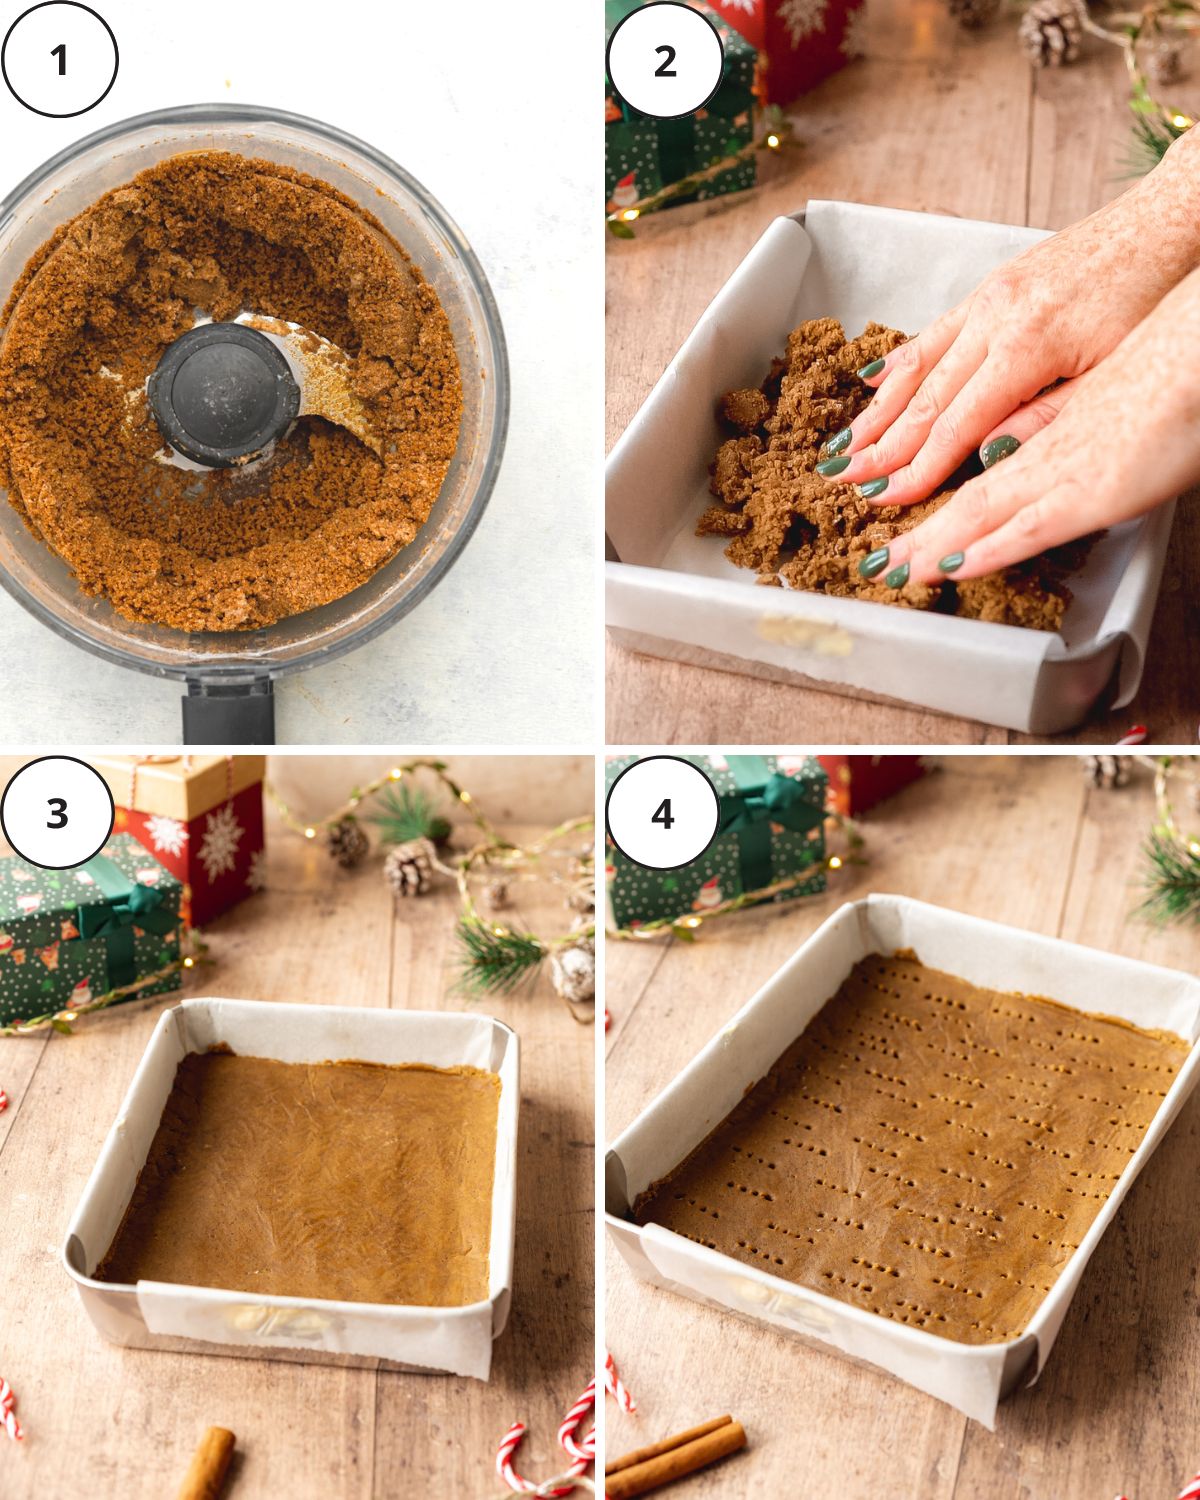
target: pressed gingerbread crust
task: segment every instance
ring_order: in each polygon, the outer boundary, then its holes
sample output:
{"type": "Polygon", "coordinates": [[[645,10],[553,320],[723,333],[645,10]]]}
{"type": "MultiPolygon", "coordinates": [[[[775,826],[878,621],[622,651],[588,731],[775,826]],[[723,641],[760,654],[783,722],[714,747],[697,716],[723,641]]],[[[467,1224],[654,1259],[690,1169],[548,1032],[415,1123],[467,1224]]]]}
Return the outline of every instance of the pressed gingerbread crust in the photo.
{"type": "Polygon", "coordinates": [[[980,468],[967,466],[939,494],[909,507],[875,505],[859,497],[855,486],[826,480],[814,472],[823,444],[864,410],[872,394],[854,372],[906,341],[902,333],[871,323],[860,337],[848,342],[839,322],[828,318],[802,323],[788,338],[785,359],[775,361],[760,390],[730,391],[721,399],[720,417],[730,437],[717,449],[710,488],[719,501],[701,516],[696,533],[732,537],[725,554],[738,566],[754,569],[764,583],[895,604],[1039,629],[1058,630],[1071,595],[1064,579],[1082,563],[1089,543],[1073,543],[986,578],[929,585],[911,582],[898,591],[887,586],[884,576],[863,579],[857,566],[870,553],[919,523],[948,500],[955,487],[980,468]]]}
{"type": "Polygon", "coordinates": [[[887,1317],[969,1345],[1009,1340],[1021,1333],[1105,1201],[1188,1054],[1183,1040],[1025,995],[993,992],[924,966],[912,954],[867,957],[737,1107],[680,1166],[636,1201],[635,1218],[653,1222],[770,1273],[887,1317]]]}
{"type": "Polygon", "coordinates": [[[126,1284],[146,1280],[276,1295],[416,1306],[457,1306],[488,1298],[492,1198],[500,1082],[496,1075],[470,1067],[385,1066],[359,1062],[292,1064],[216,1051],[184,1057],[123,1222],[95,1275],[99,1280],[126,1284]]]}
{"type": "Polygon", "coordinates": [[[28,263],[0,318],[0,481],[31,529],[67,562],[85,593],[104,596],[127,618],[190,630],[251,630],[344,596],[416,536],[433,505],[456,447],[461,414],[460,373],[448,322],[435,294],[379,224],[328,183],[269,162],[216,151],[170,157],[104,196],[55,233],[28,263]],[[343,347],[353,359],[353,384],[382,440],[382,459],[343,428],[316,417],[301,417],[269,458],[253,465],[198,474],[155,461],[164,444],[145,399],[144,384],[168,344],[192,326],[198,312],[220,322],[245,310],[297,323],[343,347]]]}

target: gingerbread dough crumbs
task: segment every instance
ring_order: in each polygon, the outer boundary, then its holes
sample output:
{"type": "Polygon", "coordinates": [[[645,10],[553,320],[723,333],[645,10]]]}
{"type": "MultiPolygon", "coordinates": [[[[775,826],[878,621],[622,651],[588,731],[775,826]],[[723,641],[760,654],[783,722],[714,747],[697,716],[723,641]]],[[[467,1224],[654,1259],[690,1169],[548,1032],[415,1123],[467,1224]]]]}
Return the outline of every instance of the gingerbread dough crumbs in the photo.
{"type": "Polygon", "coordinates": [[[432,289],[378,222],[326,182],[270,162],[217,151],[170,157],[107,194],[57,231],[28,262],[0,318],[0,482],[32,531],[67,562],[85,594],[103,596],[126,618],[187,630],[251,630],[340,598],[366,581],[419,531],[432,509],[456,447],[461,416],[460,371],[447,317],[432,289]],[[199,473],[162,463],[163,442],[145,397],[145,383],[167,346],[202,317],[230,321],[244,311],[297,323],[338,345],[351,359],[353,391],[379,437],[379,455],[346,428],[303,415],[261,463],[199,473]]]}
{"type": "Polygon", "coordinates": [[[861,498],[854,485],[832,482],[814,473],[823,444],[864,410],[872,394],[855,372],[905,342],[905,334],[872,322],[857,339],[849,340],[837,320],[825,318],[803,323],[789,335],[785,358],[776,360],[759,390],[731,390],[721,399],[719,414],[728,436],[714,456],[710,489],[718,501],[701,515],[696,534],[727,537],[726,556],[738,566],[756,570],[762,583],[881,602],[1051,631],[1059,629],[1072,596],[1065,579],[1083,564],[1091,539],[1062,546],[993,576],[958,582],[950,578],[932,585],[911,582],[899,590],[888,587],[883,577],[863,579],[857,567],[868,554],[915,526],[948,501],[955,488],[980,468],[964,466],[940,493],[910,506],[879,506],[861,498]]]}
{"type": "Polygon", "coordinates": [[[670,1175],[639,1196],[633,1210],[639,1224],[654,1223],[760,1270],[893,1320],[966,1344],[1004,1343],[1020,1335],[1086,1234],[1142,1140],[1189,1052],[1183,1039],[1025,994],[996,992],[925,966],[910,951],[864,958],[801,1034],[715,1130],[670,1175]]]}
{"type": "Polygon", "coordinates": [[[471,1067],[389,1066],[356,1061],[299,1064],[239,1055],[221,1048],[183,1058],[123,1221],[94,1276],[103,1282],[129,1284],[144,1280],[274,1295],[417,1306],[458,1306],[488,1298],[493,1180],[501,1083],[495,1074],[471,1067]]]}

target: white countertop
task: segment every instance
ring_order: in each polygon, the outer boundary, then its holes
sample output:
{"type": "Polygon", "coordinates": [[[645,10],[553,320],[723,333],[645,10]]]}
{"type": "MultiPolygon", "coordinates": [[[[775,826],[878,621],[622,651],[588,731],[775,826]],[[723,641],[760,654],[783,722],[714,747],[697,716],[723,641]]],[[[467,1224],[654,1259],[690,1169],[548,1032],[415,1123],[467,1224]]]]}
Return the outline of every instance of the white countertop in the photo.
{"type": "MultiPolygon", "coordinates": [[[[93,0],[119,41],[120,71],[108,98],[78,119],[55,120],[32,114],[0,86],[1,194],[49,156],[109,123],[147,110],[215,99],[253,103],[316,116],[367,140],[402,164],[441,201],[476,250],[501,308],[512,374],[512,419],[500,479],[477,531],[449,573],[429,597],[386,634],[335,663],[277,682],[277,737],[280,744],[579,744],[593,737],[596,633],[596,529],[602,458],[602,232],[596,195],[602,120],[579,86],[596,69],[594,24],[585,6],[536,0],[516,8],[465,0],[453,6],[294,3],[283,8],[242,0],[210,0],[196,11],[135,0],[93,0]]],[[[0,744],[178,743],[180,686],[110,665],[58,639],[0,592],[0,744]]]]}

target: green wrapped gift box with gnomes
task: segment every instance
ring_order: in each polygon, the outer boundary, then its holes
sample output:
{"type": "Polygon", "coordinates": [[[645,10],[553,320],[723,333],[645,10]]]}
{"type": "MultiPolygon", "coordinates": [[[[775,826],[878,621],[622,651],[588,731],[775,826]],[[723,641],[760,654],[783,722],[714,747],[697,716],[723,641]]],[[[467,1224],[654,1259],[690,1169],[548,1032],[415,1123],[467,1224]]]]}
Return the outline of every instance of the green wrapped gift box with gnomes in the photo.
{"type": "MultiPolygon", "coordinates": [[[[73,1010],[106,993],[153,974],[179,959],[184,926],[180,914],[182,884],[128,834],[113,837],[100,854],[78,867],[61,871],[41,868],[14,856],[0,859],[0,1025],[9,1025],[59,1010],[73,1010]]],[[[179,989],[183,977],[178,970],[129,994],[140,998],[179,989]]]]}
{"type": "MultiPolygon", "coordinates": [[[[672,921],[691,915],[701,915],[744,893],[761,890],[781,880],[805,876],[767,900],[782,901],[820,892],[826,885],[825,831],[827,776],[812,756],[712,756],[681,756],[704,771],[714,785],[721,806],[717,837],[699,857],[683,867],[662,871],[639,865],[608,840],[605,873],[609,927],[636,931],[650,922],[672,921]]],[[[639,757],[631,756],[611,761],[606,770],[607,789],[639,757]]]]}

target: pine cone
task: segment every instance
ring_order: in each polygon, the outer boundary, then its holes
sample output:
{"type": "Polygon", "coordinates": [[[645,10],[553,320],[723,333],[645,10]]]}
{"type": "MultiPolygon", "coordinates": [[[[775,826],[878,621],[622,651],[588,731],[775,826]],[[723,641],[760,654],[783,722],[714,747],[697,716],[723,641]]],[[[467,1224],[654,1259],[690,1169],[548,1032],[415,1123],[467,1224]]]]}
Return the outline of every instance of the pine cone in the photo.
{"type": "Polygon", "coordinates": [[[435,848],[429,838],[419,837],[396,846],[389,854],[384,865],[385,877],[397,899],[422,895],[428,891],[433,883],[435,848]]]}
{"type": "Polygon", "coordinates": [[[965,29],[972,30],[982,28],[994,19],[1000,9],[1000,0],[948,0],[949,13],[965,29]]]}
{"type": "Polygon", "coordinates": [[[1023,16],[1018,31],[1019,41],[1035,67],[1057,67],[1075,60],[1079,52],[1083,18],[1085,13],[1083,0],[1034,0],[1023,16]]]}
{"type": "Polygon", "coordinates": [[[369,847],[369,838],[355,817],[347,816],[329,828],[326,838],[326,848],[331,858],[342,868],[348,870],[357,866],[367,854],[369,847]]]}
{"type": "Polygon", "coordinates": [[[569,1003],[575,1004],[593,1002],[595,997],[595,970],[594,941],[590,938],[583,938],[573,945],[554,951],[551,956],[552,979],[556,992],[569,1003]]]}
{"type": "Polygon", "coordinates": [[[496,879],[488,883],[484,891],[484,898],[489,910],[493,912],[497,912],[505,909],[511,905],[508,881],[501,879],[496,879]]]}
{"type": "Polygon", "coordinates": [[[1183,62],[1183,41],[1175,36],[1159,36],[1150,41],[1144,49],[1144,60],[1147,72],[1152,82],[1160,86],[1169,86],[1178,83],[1184,75],[1183,62]]]}
{"type": "Polygon", "coordinates": [[[1085,777],[1095,786],[1107,789],[1123,787],[1129,782],[1131,761],[1129,756],[1107,755],[1089,755],[1083,758],[1083,766],[1085,777]]]}

